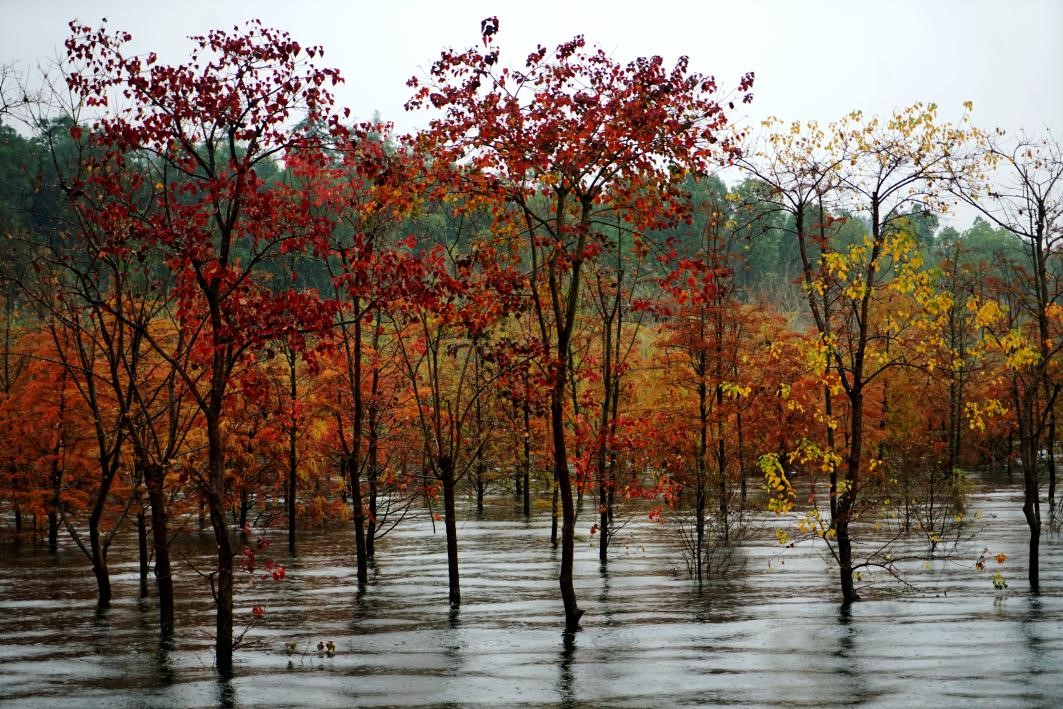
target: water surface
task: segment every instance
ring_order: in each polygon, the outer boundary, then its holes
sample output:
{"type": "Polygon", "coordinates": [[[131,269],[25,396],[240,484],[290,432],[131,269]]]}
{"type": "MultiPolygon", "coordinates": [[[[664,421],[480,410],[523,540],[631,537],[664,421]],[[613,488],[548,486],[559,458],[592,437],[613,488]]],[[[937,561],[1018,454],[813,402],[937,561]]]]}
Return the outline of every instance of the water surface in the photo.
{"type": "MultiPolygon", "coordinates": [[[[983,526],[949,564],[913,565],[907,577],[919,590],[902,594],[882,580],[849,610],[841,609],[831,567],[813,546],[783,551],[766,531],[741,547],[742,563],[722,578],[700,585],[687,579],[667,526],[638,519],[619,537],[607,569],[599,567],[595,542],[585,537],[577,543],[576,588],[585,616],[581,632],[565,636],[555,578],[559,553],[549,545],[549,518],[541,515],[526,523],[502,500],[481,520],[466,511],[459,530],[463,606],[452,612],[446,602],[446,560],[442,528],[425,519],[400,527],[380,543],[370,586],[357,594],[351,530],[305,533],[284,582],[239,587],[236,609],[247,619],[254,604],[265,606],[266,618],[248,632],[236,658],[236,679],[219,683],[212,669],[212,610],[205,584],[191,566],[210,570],[211,540],[189,535],[177,554],[178,630],[174,639],[159,638],[154,598],[139,599],[134,544],[122,539],[111,553],[115,601],[108,611],[96,612],[92,576],[83,554],[68,545],[55,556],[34,547],[0,547],[0,705],[48,707],[270,705],[328,706],[383,705],[699,705],[1046,706],[1063,704],[1063,542],[1050,532],[1042,541],[1042,596],[1029,595],[1024,582],[1026,533],[1016,489],[980,493],[971,503],[982,511],[983,526]],[[977,573],[972,566],[983,546],[1006,555],[1007,591],[994,591],[989,571],[977,573]],[[316,644],[331,639],[339,649],[334,658],[318,657],[316,644]],[[284,642],[296,642],[299,649],[291,659],[284,653],[284,642]]],[[[283,534],[277,530],[273,552],[286,557],[283,534]]]]}

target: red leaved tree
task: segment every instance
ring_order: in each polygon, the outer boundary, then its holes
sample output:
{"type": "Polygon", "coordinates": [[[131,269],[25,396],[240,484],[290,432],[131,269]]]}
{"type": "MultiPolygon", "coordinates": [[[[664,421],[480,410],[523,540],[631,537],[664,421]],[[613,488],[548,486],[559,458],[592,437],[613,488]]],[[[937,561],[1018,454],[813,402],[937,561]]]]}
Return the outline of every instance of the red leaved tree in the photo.
{"type": "Polygon", "coordinates": [[[324,253],[332,224],[316,213],[300,187],[267,182],[257,173],[272,161],[297,151],[301,165],[326,164],[325,142],[342,134],[328,87],[340,81],[338,71],[315,66],[320,47],[303,48],[286,33],[251,22],[241,28],[191,38],[194,46],[187,64],[161,65],[154,54],[143,56],[128,53],[129,34],[73,24],[65,47],[73,69],[66,82],[87,107],[106,111],[90,130],[95,164],[83,184],[73,186],[82,218],[113,240],[112,248],[157,255],[171,279],[178,323],[183,333],[179,352],[147,331],[142,333],[174,370],[202,415],[207,434],[208,464],[197,482],[207,503],[218,546],[218,568],[210,577],[217,610],[216,659],[220,674],[232,674],[234,553],[226,522],[226,453],[222,427],[231,380],[250,352],[274,340],[302,341],[302,332],[329,330],[334,310],[315,292],[271,282],[266,264],[282,255],[312,251],[324,253]],[[133,157],[142,163],[139,171],[124,169],[133,157]]]}
{"type": "MultiPolygon", "coordinates": [[[[572,579],[575,514],[565,437],[566,417],[564,404],[571,343],[580,299],[583,264],[600,253],[599,221],[615,226],[621,220],[635,231],[670,223],[684,215],[678,180],[689,171],[702,172],[715,162],[737,156],[738,150],[714,77],[689,72],[686,56],[669,69],[660,57],[639,58],[628,64],[619,64],[600,49],[587,49],[582,35],[559,45],[553,53],[540,45],[517,70],[502,66],[494,40],[500,24],[494,16],[481,22],[483,48],[443,52],[425,81],[413,77],[408,83],[415,91],[406,109],[435,108],[439,113],[422,136],[424,151],[442,161],[470,164],[468,190],[501,197],[498,215],[521,229],[529,253],[531,294],[543,349],[550,355],[553,467],[562,503],[562,553],[560,584],[568,631],[576,630],[583,611],[578,607],[572,579]]],[[[750,101],[753,76],[750,72],[738,84],[743,100],[750,101]]]]}

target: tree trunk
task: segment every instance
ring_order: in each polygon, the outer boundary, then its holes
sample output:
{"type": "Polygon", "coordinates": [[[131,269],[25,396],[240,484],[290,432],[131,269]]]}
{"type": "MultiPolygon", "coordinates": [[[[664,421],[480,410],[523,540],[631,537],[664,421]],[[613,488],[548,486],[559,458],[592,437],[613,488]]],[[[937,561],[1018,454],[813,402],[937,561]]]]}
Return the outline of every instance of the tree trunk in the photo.
{"type": "Polygon", "coordinates": [[[369,514],[366,523],[365,542],[367,559],[375,558],[375,541],[377,529],[378,495],[378,435],[376,427],[376,416],[374,411],[371,407],[369,414],[369,428],[367,432],[368,440],[367,487],[369,514]]]}
{"type": "Polygon", "coordinates": [[[523,468],[523,513],[526,518],[530,517],[531,513],[530,504],[530,471],[531,467],[530,440],[531,435],[530,422],[530,407],[526,400],[523,402],[523,421],[524,425],[523,438],[523,456],[522,460],[523,468]]]}
{"type": "Polygon", "coordinates": [[[482,462],[477,462],[474,473],[475,477],[474,483],[475,487],[477,514],[482,515],[484,511],[484,501],[486,484],[485,479],[485,470],[482,462]]]}
{"type": "MultiPolygon", "coordinates": [[[[378,359],[374,358],[371,379],[371,402],[368,411],[367,447],[368,451],[367,472],[367,486],[369,514],[366,531],[366,553],[367,559],[375,558],[375,542],[378,520],[379,432],[379,416],[380,368],[378,359]]],[[[371,345],[374,351],[378,351],[381,325],[381,315],[378,311],[371,345]]]]}
{"type": "Polygon", "coordinates": [[[48,511],[48,548],[51,553],[56,553],[58,549],[58,534],[61,512],[61,498],[62,476],[63,470],[59,463],[59,453],[62,440],[60,436],[53,450],[53,460],[51,466],[51,499],[48,511]]]}
{"type": "Polygon", "coordinates": [[[1056,467],[1055,458],[1056,424],[1055,412],[1054,407],[1049,411],[1048,426],[1048,437],[1046,443],[1048,454],[1047,462],[1048,470],[1048,502],[1050,510],[1053,514],[1055,510],[1056,492],[1056,467]]]}
{"type": "Polygon", "coordinates": [[[703,573],[705,542],[705,526],[706,522],[705,507],[705,494],[703,486],[699,486],[695,494],[695,563],[696,577],[700,582],[703,578],[703,573]]]}
{"type": "MultiPolygon", "coordinates": [[[[708,461],[709,403],[707,385],[705,380],[707,359],[707,353],[702,348],[698,353],[694,371],[698,377],[697,391],[699,408],[697,449],[694,463],[695,483],[695,555],[697,566],[697,579],[702,580],[703,571],[705,543],[706,507],[706,492],[708,484],[708,461]]],[[[704,318],[699,321],[701,328],[701,337],[704,337],[704,318]]]]}
{"type": "Polygon", "coordinates": [[[364,589],[368,582],[368,561],[366,541],[366,529],[360,471],[361,448],[365,410],[361,387],[363,356],[363,348],[362,315],[360,299],[354,297],[353,304],[355,317],[353,322],[354,332],[353,351],[347,356],[353,359],[350,366],[351,371],[353,403],[353,417],[351,454],[348,459],[350,489],[352,498],[352,508],[356,537],[357,581],[359,589],[364,589]]]}
{"type": "Polygon", "coordinates": [[[736,423],[738,447],[738,458],[740,478],[740,506],[744,512],[747,500],[747,481],[745,452],[743,434],[743,422],[740,409],[736,414],[736,423]]]}
{"type": "Polygon", "coordinates": [[[139,552],[139,572],[140,594],[142,598],[147,597],[148,593],[148,575],[149,565],[146,516],[142,507],[137,513],[138,550],[139,552]]]}
{"type": "Polygon", "coordinates": [[[54,507],[48,511],[48,548],[50,553],[57,553],[58,549],[58,539],[59,517],[57,510],[54,507]]]}
{"type": "Polygon", "coordinates": [[[855,493],[859,478],[859,472],[862,459],[863,396],[861,389],[857,388],[851,391],[849,395],[851,407],[850,441],[846,475],[843,489],[839,490],[832,489],[832,498],[837,497],[836,514],[832,520],[837,539],[840,580],[844,605],[860,600],[854,585],[852,546],[849,530],[850,519],[855,503],[855,493]]]}
{"type": "MultiPolygon", "coordinates": [[[[217,546],[217,570],[212,581],[216,610],[215,659],[218,672],[224,678],[232,677],[233,670],[233,589],[233,552],[225,515],[224,445],[220,427],[220,395],[216,397],[216,406],[206,416],[208,442],[209,476],[206,492],[208,511],[217,546]]],[[[221,371],[221,366],[216,364],[216,371],[221,371]]]]}
{"type": "Polygon", "coordinates": [[[561,386],[555,386],[551,404],[552,431],[555,454],[555,474],[562,512],[561,533],[562,555],[559,582],[565,613],[565,630],[572,633],[578,629],[580,619],[584,611],[578,608],[573,581],[574,553],[574,533],[576,516],[572,495],[572,487],[568,469],[564,436],[563,402],[564,392],[562,379],[561,386]]]}
{"type": "Polygon", "coordinates": [[[551,536],[550,540],[552,545],[556,546],[559,540],[559,524],[560,512],[558,484],[556,478],[552,482],[552,490],[551,509],[552,513],[551,530],[551,536]]]}
{"type": "Polygon", "coordinates": [[[1015,396],[1019,427],[1019,439],[1022,463],[1024,498],[1022,510],[1030,531],[1028,571],[1028,577],[1031,593],[1039,594],[1039,543],[1041,528],[1038,469],[1039,440],[1034,421],[1036,414],[1036,391],[1033,384],[1023,392],[1024,398],[1020,399],[1018,395],[1015,396]]]}
{"type": "Polygon", "coordinates": [[[445,456],[439,459],[438,463],[444,498],[444,524],[445,528],[448,566],[449,598],[451,606],[456,607],[461,603],[458,558],[455,501],[455,486],[453,462],[449,457],[445,456]]]}
{"type": "Polygon", "coordinates": [[[599,462],[599,487],[598,491],[599,495],[599,559],[602,564],[606,563],[608,559],[608,547],[610,539],[609,534],[608,496],[604,476],[604,462],[599,462]]]}
{"type": "Polygon", "coordinates": [[[154,549],[156,586],[157,584],[160,619],[160,626],[164,635],[172,631],[174,624],[174,597],[168,531],[168,517],[165,502],[164,480],[165,474],[163,467],[157,464],[146,464],[144,468],[144,479],[148,492],[152,522],[152,534],[154,549]]]}
{"type": "MultiPolygon", "coordinates": [[[[603,392],[598,428],[596,459],[596,469],[598,486],[599,518],[599,561],[603,564],[608,561],[609,529],[609,503],[608,490],[610,483],[607,463],[608,455],[608,438],[610,430],[611,416],[613,412],[612,399],[614,393],[613,378],[613,350],[612,341],[613,333],[612,324],[617,307],[605,310],[604,295],[602,305],[604,311],[601,372],[603,392]]],[[[619,294],[614,302],[618,307],[619,294]]]]}
{"type": "Polygon", "coordinates": [[[112,597],[112,593],[106,557],[106,548],[102,542],[100,531],[100,520],[98,515],[92,515],[89,521],[90,548],[93,571],[98,587],[98,608],[108,608],[112,597]]]}
{"type": "Polygon", "coordinates": [[[297,397],[296,356],[294,350],[289,349],[287,355],[289,367],[289,392],[291,411],[291,419],[289,424],[288,474],[286,495],[288,523],[288,541],[289,553],[294,555],[296,551],[296,513],[297,457],[297,428],[296,411],[297,397]]]}
{"type": "Polygon", "coordinates": [[[357,561],[357,583],[360,589],[365,587],[368,582],[368,571],[365,516],[364,512],[358,463],[353,454],[346,456],[345,461],[350,489],[353,518],[355,529],[356,555],[357,561]]]}
{"type": "Polygon", "coordinates": [[[844,518],[837,521],[835,526],[837,536],[840,579],[844,604],[850,604],[859,600],[859,595],[855,592],[851,540],[849,536],[849,521],[844,518]]]}

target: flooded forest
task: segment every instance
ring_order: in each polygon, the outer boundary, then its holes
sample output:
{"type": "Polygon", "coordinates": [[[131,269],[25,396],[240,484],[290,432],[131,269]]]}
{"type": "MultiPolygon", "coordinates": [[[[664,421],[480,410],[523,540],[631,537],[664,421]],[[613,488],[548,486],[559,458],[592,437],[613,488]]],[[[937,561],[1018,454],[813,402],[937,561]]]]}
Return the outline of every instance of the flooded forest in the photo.
{"type": "Polygon", "coordinates": [[[358,120],[334,95],[349,76],[283,30],[255,21],[189,38],[183,59],[161,59],[115,27],[71,22],[58,68],[41,88],[10,64],[0,72],[0,706],[705,705],[1053,705],[1063,700],[1063,502],[1056,486],[1063,335],[1063,147],[1057,135],[981,127],[975,107],[914,102],[883,116],[854,110],[825,123],[794,116],[743,121],[758,82],[754,71],[717,78],[682,58],[614,57],[582,36],[528,53],[507,51],[505,27],[489,16],[461,50],[424,47],[433,64],[407,81],[407,109],[423,127],[404,134],[382,119],[358,120]]]}

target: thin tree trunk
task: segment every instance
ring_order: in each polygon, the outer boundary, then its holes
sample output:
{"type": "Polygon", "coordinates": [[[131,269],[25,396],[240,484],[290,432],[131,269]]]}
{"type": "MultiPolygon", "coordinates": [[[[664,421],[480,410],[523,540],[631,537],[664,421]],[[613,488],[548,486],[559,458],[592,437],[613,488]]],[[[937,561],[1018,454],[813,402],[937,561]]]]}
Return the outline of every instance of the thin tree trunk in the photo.
{"type": "Polygon", "coordinates": [[[453,460],[445,456],[439,459],[440,474],[444,497],[444,524],[445,528],[448,566],[449,598],[450,604],[455,607],[459,606],[461,601],[458,559],[455,501],[455,486],[453,460]]]}
{"type": "Polygon", "coordinates": [[[837,497],[837,516],[833,518],[837,539],[840,580],[844,605],[860,600],[855,590],[852,549],[852,544],[849,532],[850,519],[855,500],[854,492],[858,483],[860,466],[862,458],[863,394],[859,389],[854,389],[850,394],[851,409],[850,448],[847,464],[848,466],[844,490],[832,490],[832,498],[837,497]]]}
{"type": "MultiPolygon", "coordinates": [[[[368,420],[367,441],[368,456],[367,469],[368,518],[366,524],[366,558],[370,559],[375,557],[375,542],[378,525],[378,499],[380,416],[380,362],[379,357],[374,357],[371,375],[371,385],[370,392],[371,400],[367,413],[368,420]]],[[[375,315],[375,321],[371,344],[372,352],[379,352],[382,321],[382,313],[378,310],[375,315]]]]}
{"type": "MultiPolygon", "coordinates": [[[[709,408],[708,388],[705,380],[707,361],[707,355],[704,349],[699,349],[695,366],[695,373],[698,378],[697,390],[698,396],[698,434],[696,455],[694,463],[695,483],[695,555],[697,563],[697,576],[700,581],[703,577],[703,571],[705,544],[706,511],[706,492],[709,482],[708,478],[709,408]]],[[[704,317],[698,321],[701,328],[700,336],[704,338],[704,317]]]]}
{"type": "Polygon", "coordinates": [[[378,479],[379,451],[376,410],[371,407],[369,411],[369,428],[367,432],[368,459],[367,464],[367,487],[369,514],[366,523],[365,542],[367,559],[375,558],[375,541],[377,529],[378,495],[378,479]]]}
{"type": "Polygon", "coordinates": [[[363,505],[359,467],[356,457],[352,454],[346,457],[347,474],[349,479],[352,509],[355,528],[355,534],[357,565],[357,581],[359,588],[364,588],[368,582],[368,572],[365,517],[363,505]]]}
{"type": "Polygon", "coordinates": [[[482,462],[478,462],[474,470],[475,480],[474,479],[475,487],[477,514],[482,515],[484,511],[484,502],[486,487],[485,474],[485,470],[482,462]]]}
{"type": "Polygon", "coordinates": [[[360,308],[360,299],[354,298],[354,334],[353,351],[348,356],[353,356],[352,369],[353,418],[351,455],[348,460],[350,489],[352,498],[352,508],[356,537],[357,582],[360,589],[368,584],[368,559],[366,541],[366,529],[360,471],[361,446],[363,433],[364,405],[361,388],[363,349],[362,318],[360,308]]]}
{"type": "Polygon", "coordinates": [[[90,547],[93,573],[97,583],[98,591],[98,600],[97,604],[100,609],[109,607],[112,596],[112,592],[106,556],[107,550],[101,539],[100,528],[100,520],[99,515],[90,516],[89,525],[90,547]]]}
{"type": "Polygon", "coordinates": [[[296,352],[289,348],[287,352],[287,357],[289,368],[289,403],[291,408],[289,426],[288,474],[286,495],[288,523],[288,545],[290,554],[294,555],[296,551],[296,522],[297,450],[297,429],[296,406],[298,395],[296,369],[296,352]]]}
{"type": "Polygon", "coordinates": [[[1053,513],[1055,509],[1056,493],[1056,469],[1055,454],[1056,432],[1056,421],[1054,407],[1049,411],[1047,448],[1048,454],[1047,462],[1048,472],[1048,503],[1050,509],[1053,513]]]}
{"type": "Polygon", "coordinates": [[[139,554],[139,572],[140,596],[143,598],[148,596],[148,580],[149,564],[146,516],[142,506],[137,513],[138,548],[139,554]]]}
{"type": "Polygon", "coordinates": [[[54,553],[58,552],[58,533],[61,509],[61,487],[62,471],[57,458],[53,460],[51,480],[52,484],[51,499],[48,511],[48,546],[49,552],[54,553]]]}
{"type": "Polygon", "coordinates": [[[1035,420],[1037,404],[1035,385],[1031,384],[1020,396],[1018,385],[1013,384],[1013,394],[1018,416],[1020,450],[1022,459],[1023,485],[1024,494],[1023,511],[1030,533],[1028,569],[1028,577],[1031,593],[1039,593],[1039,544],[1041,528],[1038,469],[1039,439],[1036,430],[1035,420]]]}
{"type": "Polygon", "coordinates": [[[552,513],[551,532],[551,545],[556,546],[559,540],[559,520],[560,516],[559,493],[559,487],[555,476],[552,482],[552,492],[551,509],[552,513]]]}
{"type": "MultiPolygon", "coordinates": [[[[531,513],[530,502],[530,493],[531,445],[530,441],[531,437],[530,418],[530,406],[526,399],[522,404],[523,414],[523,425],[524,423],[522,452],[523,454],[523,513],[526,518],[530,517],[531,513]]],[[[525,390],[527,394],[527,386],[525,390]]]]}
{"type": "Polygon", "coordinates": [[[747,482],[745,452],[743,434],[743,423],[740,409],[736,414],[736,423],[738,442],[739,470],[740,474],[740,501],[742,510],[744,510],[747,502],[747,482]]]}
{"type": "Polygon", "coordinates": [[[563,381],[561,387],[555,387],[551,405],[552,432],[555,451],[555,476],[557,480],[557,493],[560,499],[562,515],[561,532],[562,556],[559,582],[565,613],[565,627],[568,632],[573,632],[578,629],[580,619],[584,611],[578,608],[573,582],[574,552],[574,534],[576,515],[572,494],[572,487],[567,462],[564,436],[563,403],[563,381]]]}
{"type": "MultiPolygon", "coordinates": [[[[215,657],[217,670],[224,679],[233,675],[233,635],[234,615],[233,608],[234,572],[233,551],[225,516],[224,446],[220,426],[220,395],[215,394],[212,410],[208,411],[206,416],[208,441],[209,477],[206,493],[208,511],[217,546],[217,569],[211,582],[216,609],[215,657]]],[[[216,365],[215,371],[221,372],[221,365],[216,365]]]]}
{"type": "Polygon", "coordinates": [[[699,486],[695,494],[695,559],[696,577],[700,582],[703,578],[703,573],[705,542],[706,511],[704,486],[699,486]]]}
{"type": "Polygon", "coordinates": [[[144,478],[148,493],[152,520],[152,535],[154,548],[155,572],[160,614],[160,625],[165,635],[173,630],[174,622],[174,597],[169,542],[167,510],[165,500],[164,482],[165,472],[160,464],[144,464],[144,478]]]}

